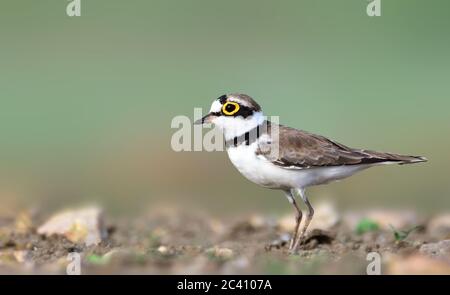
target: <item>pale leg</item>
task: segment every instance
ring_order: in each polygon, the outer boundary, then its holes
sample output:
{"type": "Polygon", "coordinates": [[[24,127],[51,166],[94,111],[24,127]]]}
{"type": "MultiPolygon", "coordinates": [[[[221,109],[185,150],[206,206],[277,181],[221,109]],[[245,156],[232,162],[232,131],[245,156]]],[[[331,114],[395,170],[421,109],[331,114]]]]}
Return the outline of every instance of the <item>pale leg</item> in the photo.
{"type": "Polygon", "coordinates": [[[303,242],[306,231],[312,219],[314,214],[314,210],[305,194],[305,190],[303,189],[297,189],[296,191],[299,193],[302,199],[307,206],[308,210],[308,213],[305,220],[305,224],[304,224],[299,236],[297,238],[292,249],[293,252],[297,251],[299,245],[303,242]]]}
{"type": "Polygon", "coordinates": [[[296,220],[296,224],[290,241],[289,250],[292,250],[297,237],[300,225],[302,218],[302,212],[299,208],[295,200],[295,196],[292,190],[288,190],[290,191],[285,191],[286,196],[289,202],[293,205],[296,212],[295,218],[296,220]]]}

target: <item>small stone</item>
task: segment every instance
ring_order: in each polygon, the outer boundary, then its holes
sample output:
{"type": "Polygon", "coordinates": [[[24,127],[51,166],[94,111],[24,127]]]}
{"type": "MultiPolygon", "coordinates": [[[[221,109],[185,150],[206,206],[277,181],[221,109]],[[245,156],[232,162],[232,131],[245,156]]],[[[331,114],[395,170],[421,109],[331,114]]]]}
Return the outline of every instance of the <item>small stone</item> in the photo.
{"type": "Polygon", "coordinates": [[[210,248],[206,250],[206,253],[218,258],[225,260],[232,258],[234,255],[233,250],[227,248],[213,247],[215,248],[210,248]]]}
{"type": "Polygon", "coordinates": [[[159,246],[157,250],[160,254],[167,254],[168,252],[168,248],[165,246],[159,246]]]}
{"type": "Polygon", "coordinates": [[[231,249],[227,248],[219,248],[217,249],[216,250],[216,256],[221,258],[228,259],[233,257],[233,251],[231,249]]]}
{"type": "Polygon", "coordinates": [[[64,236],[69,240],[75,243],[79,243],[81,242],[88,246],[100,243],[107,233],[103,225],[103,219],[101,210],[95,207],[76,210],[64,211],[53,216],[46,222],[38,228],[37,232],[43,235],[50,236],[55,234],[64,236]]]}

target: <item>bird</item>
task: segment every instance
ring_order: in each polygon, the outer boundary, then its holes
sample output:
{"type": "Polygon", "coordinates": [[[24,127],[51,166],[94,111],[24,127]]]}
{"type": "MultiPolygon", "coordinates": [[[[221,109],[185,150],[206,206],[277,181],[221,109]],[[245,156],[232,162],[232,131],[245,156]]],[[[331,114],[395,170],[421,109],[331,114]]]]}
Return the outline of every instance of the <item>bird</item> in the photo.
{"type": "Polygon", "coordinates": [[[269,189],[281,190],[295,209],[295,226],[289,244],[289,253],[297,253],[305,238],[305,234],[314,214],[314,210],[306,194],[306,189],[312,186],[325,184],[346,178],[358,172],[371,167],[389,164],[410,164],[428,161],[425,157],[404,155],[353,148],[347,146],[322,136],[269,121],[265,117],[259,104],[251,96],[241,93],[223,94],[214,100],[208,113],[193,124],[212,124],[222,131],[225,141],[225,148],[232,163],[242,175],[252,182],[269,189]],[[299,196],[307,208],[307,213],[301,228],[303,213],[297,203],[295,196],[299,196]]]}

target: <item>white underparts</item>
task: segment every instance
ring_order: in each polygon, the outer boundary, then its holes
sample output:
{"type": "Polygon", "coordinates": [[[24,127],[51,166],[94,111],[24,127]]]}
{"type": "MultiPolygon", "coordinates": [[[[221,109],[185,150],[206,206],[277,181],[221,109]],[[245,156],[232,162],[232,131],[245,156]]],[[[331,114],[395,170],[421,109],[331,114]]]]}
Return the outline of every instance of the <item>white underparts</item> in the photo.
{"type": "Polygon", "coordinates": [[[333,181],[342,179],[350,176],[357,172],[373,166],[374,165],[353,165],[296,169],[287,169],[276,165],[267,160],[263,155],[256,155],[255,150],[256,152],[258,141],[248,146],[244,144],[235,147],[231,147],[227,149],[228,154],[231,161],[241,174],[251,181],[259,185],[270,188],[277,189],[305,188],[309,186],[323,184],[333,181]]]}

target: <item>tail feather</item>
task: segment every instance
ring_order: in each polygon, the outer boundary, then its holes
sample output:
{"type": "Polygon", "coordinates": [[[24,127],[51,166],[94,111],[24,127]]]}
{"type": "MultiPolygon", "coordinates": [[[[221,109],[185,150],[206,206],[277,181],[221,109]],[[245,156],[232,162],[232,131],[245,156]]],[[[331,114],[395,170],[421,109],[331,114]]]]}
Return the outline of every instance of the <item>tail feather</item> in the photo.
{"type": "Polygon", "coordinates": [[[423,162],[427,162],[429,160],[425,157],[421,156],[401,156],[405,158],[406,159],[399,163],[401,165],[406,164],[410,164],[423,162]]]}
{"type": "Polygon", "coordinates": [[[364,160],[368,163],[396,163],[402,165],[406,164],[410,164],[424,162],[428,161],[426,157],[420,156],[401,155],[397,154],[380,152],[364,150],[360,150],[360,152],[366,155],[365,159],[364,160]]]}

